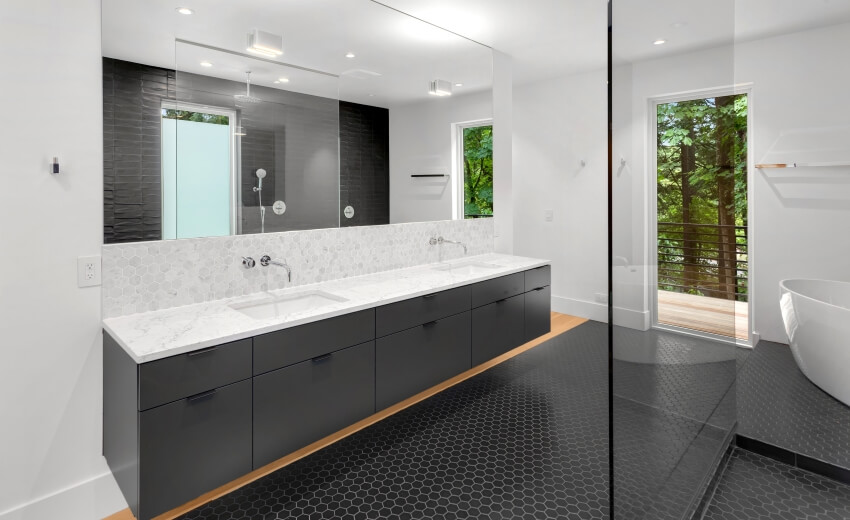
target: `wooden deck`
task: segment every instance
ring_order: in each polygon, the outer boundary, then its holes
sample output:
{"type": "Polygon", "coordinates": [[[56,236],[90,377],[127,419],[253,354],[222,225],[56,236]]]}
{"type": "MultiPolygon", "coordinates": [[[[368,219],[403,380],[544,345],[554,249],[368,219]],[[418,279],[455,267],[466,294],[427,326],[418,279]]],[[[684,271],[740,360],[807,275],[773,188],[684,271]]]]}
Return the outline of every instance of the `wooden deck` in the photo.
{"type": "Polygon", "coordinates": [[[658,291],[658,319],[659,323],[745,340],[748,339],[748,306],[746,302],[734,302],[729,300],[665,291],[658,291]]]}

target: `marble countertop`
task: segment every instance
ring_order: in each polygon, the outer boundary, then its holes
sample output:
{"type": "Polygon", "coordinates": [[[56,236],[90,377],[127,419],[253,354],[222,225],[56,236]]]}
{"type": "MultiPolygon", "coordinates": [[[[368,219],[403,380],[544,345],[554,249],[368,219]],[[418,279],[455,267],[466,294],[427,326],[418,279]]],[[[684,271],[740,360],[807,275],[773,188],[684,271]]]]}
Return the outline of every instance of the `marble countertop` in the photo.
{"type": "Polygon", "coordinates": [[[137,363],[142,363],[337,316],[490,279],[547,265],[550,261],[491,253],[445,262],[342,279],[185,306],[105,319],[102,326],[137,363]],[[261,319],[253,318],[233,308],[276,297],[285,298],[318,291],[329,294],[345,301],[333,301],[324,306],[261,319]],[[471,262],[484,263],[496,266],[483,273],[468,273],[434,268],[454,264],[465,264],[471,262]]]}

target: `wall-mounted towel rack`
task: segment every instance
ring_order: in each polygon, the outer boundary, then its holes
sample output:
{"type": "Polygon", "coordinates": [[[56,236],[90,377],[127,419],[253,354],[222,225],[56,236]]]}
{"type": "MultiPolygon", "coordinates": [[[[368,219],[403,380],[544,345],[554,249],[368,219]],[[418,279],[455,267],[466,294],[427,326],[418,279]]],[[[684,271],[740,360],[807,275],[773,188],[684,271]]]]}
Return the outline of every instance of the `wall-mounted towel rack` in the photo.
{"type": "Polygon", "coordinates": [[[756,169],[778,169],[789,168],[812,167],[850,167],[850,162],[823,162],[821,163],[782,163],[756,164],[756,169]]]}
{"type": "Polygon", "coordinates": [[[412,174],[411,177],[414,178],[440,178],[449,177],[449,175],[445,174],[412,174]]]}

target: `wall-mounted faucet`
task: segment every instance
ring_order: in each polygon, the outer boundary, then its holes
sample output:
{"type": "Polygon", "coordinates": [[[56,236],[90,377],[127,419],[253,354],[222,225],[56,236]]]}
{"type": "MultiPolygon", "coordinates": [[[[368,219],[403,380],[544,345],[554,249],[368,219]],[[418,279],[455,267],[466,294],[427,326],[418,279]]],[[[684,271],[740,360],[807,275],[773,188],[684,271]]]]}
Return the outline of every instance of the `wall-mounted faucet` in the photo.
{"type": "MultiPolygon", "coordinates": [[[[437,245],[442,246],[442,244],[447,243],[454,244],[458,245],[462,247],[465,255],[466,255],[468,251],[467,246],[463,242],[444,239],[441,235],[440,237],[432,237],[428,240],[430,245],[437,245]]],[[[441,254],[442,249],[441,246],[439,250],[440,252],[440,261],[442,261],[441,254]]]]}
{"type": "Polygon", "coordinates": [[[262,256],[260,262],[262,266],[266,267],[272,265],[283,267],[287,272],[288,281],[291,282],[291,270],[290,266],[285,262],[287,261],[280,262],[272,260],[270,256],[266,254],[262,256]]]}
{"type": "Polygon", "coordinates": [[[250,269],[254,267],[255,267],[256,263],[254,259],[251,257],[242,257],[242,264],[246,269],[250,269]]]}

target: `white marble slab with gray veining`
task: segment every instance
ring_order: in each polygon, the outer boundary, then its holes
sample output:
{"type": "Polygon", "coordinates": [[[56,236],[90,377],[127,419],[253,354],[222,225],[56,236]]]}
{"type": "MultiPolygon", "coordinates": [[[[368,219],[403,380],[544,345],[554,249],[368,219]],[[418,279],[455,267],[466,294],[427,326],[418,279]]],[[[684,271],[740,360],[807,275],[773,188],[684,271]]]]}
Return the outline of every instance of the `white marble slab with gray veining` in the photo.
{"type": "Polygon", "coordinates": [[[490,253],[451,261],[383,272],[231,298],[105,319],[102,326],[138,364],[337,316],[490,279],[547,265],[550,261],[490,253]],[[321,307],[263,319],[252,318],[233,308],[242,304],[256,302],[274,297],[287,297],[317,291],[345,299],[345,301],[335,301],[321,307]],[[485,272],[471,273],[434,269],[452,264],[460,265],[472,262],[493,265],[485,272]]]}

